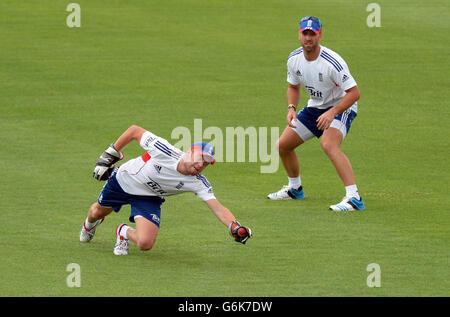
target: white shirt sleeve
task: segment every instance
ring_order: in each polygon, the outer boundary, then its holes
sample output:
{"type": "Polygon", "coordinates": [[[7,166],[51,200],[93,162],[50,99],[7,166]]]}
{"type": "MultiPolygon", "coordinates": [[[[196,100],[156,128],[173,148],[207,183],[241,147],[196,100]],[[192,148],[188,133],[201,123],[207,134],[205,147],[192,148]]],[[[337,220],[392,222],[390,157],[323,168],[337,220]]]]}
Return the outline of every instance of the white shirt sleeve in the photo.
{"type": "Polygon", "coordinates": [[[148,131],[146,131],[142,136],[140,142],[140,146],[144,149],[148,151],[149,150],[152,148],[151,145],[152,142],[158,139],[158,136],[157,136],[152,133],[148,131]]]}
{"type": "Polygon", "coordinates": [[[300,84],[300,80],[299,80],[295,70],[293,69],[292,65],[293,64],[289,62],[293,60],[292,58],[287,60],[287,82],[288,82],[293,85],[297,85],[300,84]]]}
{"type": "Polygon", "coordinates": [[[350,72],[348,67],[344,60],[340,59],[339,62],[343,69],[341,71],[337,71],[333,66],[332,69],[332,75],[331,73],[332,78],[336,85],[337,85],[343,89],[344,91],[349,89],[357,85],[357,84],[350,72]]]}
{"type": "Polygon", "coordinates": [[[215,199],[215,198],[212,187],[207,179],[202,175],[200,174],[196,176],[198,181],[198,190],[195,191],[195,193],[198,197],[204,201],[210,200],[211,199],[215,199]]]}
{"type": "Polygon", "coordinates": [[[202,201],[206,201],[212,199],[216,199],[213,192],[212,187],[203,189],[202,190],[195,193],[202,201]]]}

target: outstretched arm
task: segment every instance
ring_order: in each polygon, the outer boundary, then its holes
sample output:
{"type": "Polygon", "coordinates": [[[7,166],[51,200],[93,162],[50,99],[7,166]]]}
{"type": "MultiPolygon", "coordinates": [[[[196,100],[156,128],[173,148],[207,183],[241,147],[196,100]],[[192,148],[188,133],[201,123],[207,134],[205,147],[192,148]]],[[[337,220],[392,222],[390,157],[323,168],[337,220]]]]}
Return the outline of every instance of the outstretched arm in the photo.
{"type": "Polygon", "coordinates": [[[238,242],[245,244],[248,239],[252,237],[252,231],[247,227],[241,226],[239,222],[235,218],[231,212],[225,207],[219,203],[216,199],[211,199],[206,201],[206,203],[216,216],[224,225],[228,226],[228,230],[231,236],[238,242]]]}
{"type": "Polygon", "coordinates": [[[228,226],[231,222],[236,221],[236,220],[232,213],[217,200],[215,199],[211,199],[206,201],[206,203],[216,216],[224,225],[228,226]]]}

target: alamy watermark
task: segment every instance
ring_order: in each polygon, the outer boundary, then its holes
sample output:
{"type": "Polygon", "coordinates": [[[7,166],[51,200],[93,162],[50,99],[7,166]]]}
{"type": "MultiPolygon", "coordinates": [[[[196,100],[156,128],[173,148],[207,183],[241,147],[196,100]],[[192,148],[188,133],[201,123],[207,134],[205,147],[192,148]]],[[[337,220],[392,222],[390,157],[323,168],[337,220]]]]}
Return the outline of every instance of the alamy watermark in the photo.
{"type": "Polygon", "coordinates": [[[67,16],[66,21],[66,25],[70,28],[77,27],[81,27],[81,8],[79,4],[77,3],[69,3],[66,8],[66,11],[71,13],[67,16]]]}
{"type": "Polygon", "coordinates": [[[381,287],[381,268],[379,264],[375,263],[370,263],[366,268],[366,272],[371,272],[367,277],[366,283],[368,287],[374,288],[375,287],[381,287]]]}
{"type": "Polygon", "coordinates": [[[277,146],[277,141],[279,137],[279,127],[246,127],[226,127],[224,130],[218,127],[214,126],[207,127],[203,130],[203,123],[202,119],[194,119],[194,128],[192,134],[189,128],[181,126],[174,128],[171,133],[172,140],[176,140],[174,146],[186,152],[194,142],[204,141],[209,143],[215,148],[215,160],[218,162],[260,162],[264,164],[260,166],[260,173],[275,173],[279,167],[279,156],[277,146]]]}
{"type": "Polygon", "coordinates": [[[66,281],[66,283],[69,288],[77,287],[81,287],[81,268],[79,264],[75,263],[69,263],[66,268],[67,273],[68,272],[72,272],[67,276],[66,281]]]}
{"type": "Polygon", "coordinates": [[[371,13],[367,16],[366,22],[367,26],[372,28],[373,27],[381,27],[381,8],[379,4],[377,3],[371,3],[367,5],[366,10],[366,11],[371,13]]]}

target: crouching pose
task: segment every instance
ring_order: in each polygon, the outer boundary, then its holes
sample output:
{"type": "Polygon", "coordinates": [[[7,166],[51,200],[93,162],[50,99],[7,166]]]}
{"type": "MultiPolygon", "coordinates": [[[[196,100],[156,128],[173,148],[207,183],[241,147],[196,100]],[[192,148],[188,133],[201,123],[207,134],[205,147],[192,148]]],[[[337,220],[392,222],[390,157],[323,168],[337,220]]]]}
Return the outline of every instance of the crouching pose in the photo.
{"type": "Polygon", "coordinates": [[[194,143],[187,152],[183,152],[173,146],[164,139],[138,126],[133,125],[124,132],[116,141],[107,148],[99,158],[93,173],[94,178],[101,181],[107,180],[97,200],[90,208],[81,230],[80,237],[80,242],[89,242],[94,236],[96,229],[112,211],[119,212],[122,206],[127,204],[131,206],[130,222],[135,222],[135,229],[126,224],[119,224],[116,229],[116,243],[114,247],[114,255],[127,255],[130,240],[141,250],[151,250],[156,240],[160,226],[161,212],[161,207],[166,197],[187,192],[192,192],[203,200],[220,221],[227,226],[230,234],[236,241],[244,244],[253,235],[250,229],[241,225],[227,208],[220,204],[215,197],[211,186],[207,179],[200,173],[208,166],[214,164],[214,149],[210,144],[203,142],[194,143]],[[146,151],[143,155],[127,161],[119,167],[115,169],[115,163],[123,159],[122,149],[133,140],[138,141],[141,147],[146,151]]]}

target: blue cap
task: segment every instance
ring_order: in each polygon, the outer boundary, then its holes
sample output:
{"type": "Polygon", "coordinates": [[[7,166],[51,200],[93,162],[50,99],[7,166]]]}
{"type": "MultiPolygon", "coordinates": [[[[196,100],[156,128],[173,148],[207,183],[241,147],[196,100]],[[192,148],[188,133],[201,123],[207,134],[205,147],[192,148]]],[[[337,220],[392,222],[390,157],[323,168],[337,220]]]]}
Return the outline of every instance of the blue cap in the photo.
{"type": "Polygon", "coordinates": [[[302,32],[305,30],[311,30],[317,34],[321,32],[322,26],[320,19],[314,16],[304,16],[300,21],[300,25],[299,23],[300,28],[300,32],[302,32]]]}
{"type": "Polygon", "coordinates": [[[214,159],[215,153],[213,146],[206,142],[197,142],[191,145],[191,149],[193,149],[200,150],[202,154],[205,159],[205,161],[209,162],[212,166],[215,162],[215,157],[214,159]]]}

